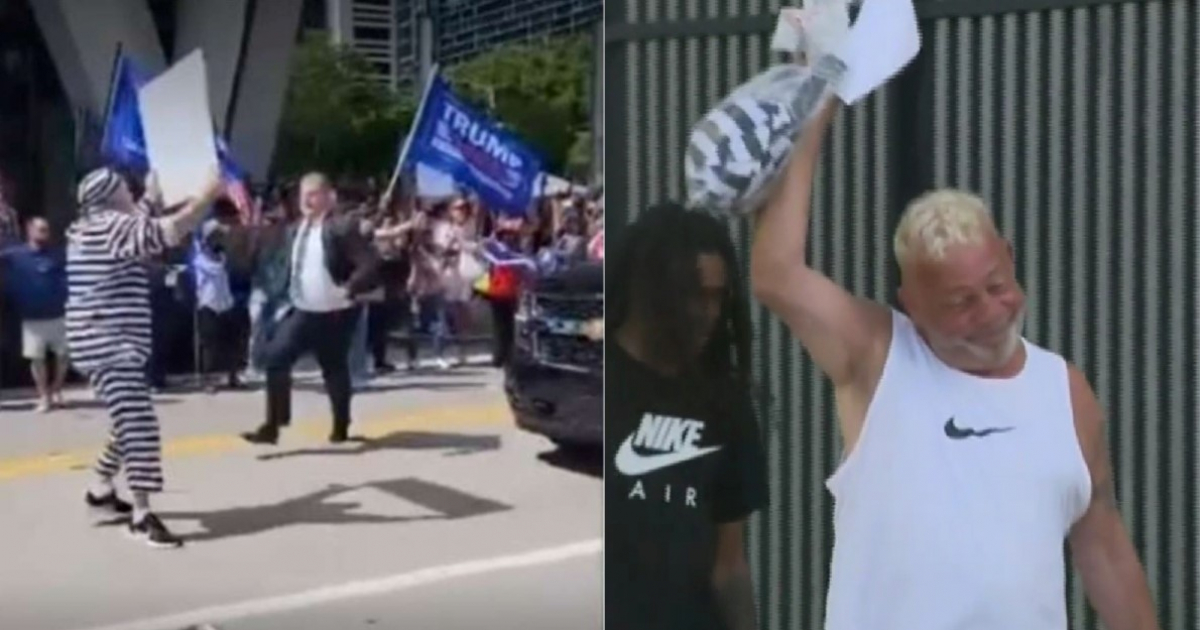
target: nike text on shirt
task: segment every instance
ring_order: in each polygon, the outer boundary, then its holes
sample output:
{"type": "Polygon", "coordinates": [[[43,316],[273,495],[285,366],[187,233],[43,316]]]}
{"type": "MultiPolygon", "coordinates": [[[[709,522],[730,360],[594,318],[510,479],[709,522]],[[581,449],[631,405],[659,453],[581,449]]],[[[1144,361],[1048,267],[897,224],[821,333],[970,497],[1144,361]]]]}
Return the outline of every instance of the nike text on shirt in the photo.
{"type": "Polygon", "coordinates": [[[720,446],[703,448],[696,446],[701,440],[705,423],[695,420],[646,413],[642,419],[639,428],[622,443],[614,462],[618,471],[627,476],[637,476],[662,469],[704,456],[719,450],[720,446]],[[654,453],[640,452],[636,449],[640,449],[654,453]]]}
{"type": "MultiPolygon", "coordinates": [[[[644,475],[686,462],[718,451],[720,447],[699,447],[705,424],[697,420],[645,413],[637,430],[630,434],[621,445],[614,460],[615,467],[623,475],[632,477],[644,475]]],[[[644,480],[638,479],[628,494],[629,499],[647,500],[647,492],[644,480]]],[[[688,485],[682,492],[684,506],[697,508],[697,489],[688,485]]],[[[662,490],[663,503],[672,503],[673,485],[664,483],[662,490]]]]}

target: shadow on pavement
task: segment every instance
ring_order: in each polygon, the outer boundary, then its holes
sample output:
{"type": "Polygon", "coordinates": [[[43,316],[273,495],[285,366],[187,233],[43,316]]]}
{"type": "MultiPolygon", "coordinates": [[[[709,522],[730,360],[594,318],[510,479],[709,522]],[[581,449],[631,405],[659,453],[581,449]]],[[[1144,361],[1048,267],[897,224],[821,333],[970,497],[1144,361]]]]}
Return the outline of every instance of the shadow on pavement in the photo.
{"type": "Polygon", "coordinates": [[[189,542],[207,542],[263,533],[290,526],[317,525],[394,524],[436,520],[457,520],[510,510],[512,506],[464,492],[453,488],[415,478],[400,478],[350,486],[332,485],[319,491],[277,503],[204,512],[171,511],[158,514],[166,521],[198,521],[205,532],[183,536],[189,542]],[[435,514],[404,516],[388,516],[354,512],[364,506],[360,501],[347,498],[339,501],[336,496],[368,488],[372,488],[425,508],[435,514]]]}
{"type": "MultiPolygon", "coordinates": [[[[63,405],[56,406],[49,414],[77,411],[105,410],[105,405],[102,401],[93,399],[85,400],[74,399],[65,401],[63,405]]],[[[0,405],[0,411],[9,412],[33,412],[36,408],[38,401],[35,397],[26,399],[7,400],[0,405]]],[[[160,398],[156,396],[152,399],[155,406],[176,404],[181,401],[177,398],[160,398]]]]}
{"type": "MultiPolygon", "coordinates": [[[[394,392],[408,390],[447,391],[484,388],[487,384],[479,382],[436,382],[428,381],[406,382],[384,382],[374,381],[359,388],[355,391],[355,395],[368,395],[377,393],[394,392]]],[[[321,381],[316,382],[294,383],[292,389],[319,393],[325,393],[325,386],[321,381]]]]}
{"type": "Polygon", "coordinates": [[[384,375],[379,378],[390,378],[410,376],[441,378],[474,377],[479,377],[486,376],[495,371],[495,368],[489,368],[466,366],[456,366],[449,369],[443,369],[427,366],[423,366],[411,371],[402,369],[390,375],[384,375]]]}
{"type": "Polygon", "coordinates": [[[211,390],[207,385],[196,383],[182,383],[172,386],[169,391],[173,393],[188,394],[198,394],[219,395],[225,393],[251,393],[260,391],[265,389],[265,383],[256,381],[252,382],[243,381],[236,387],[231,388],[222,382],[218,384],[215,390],[211,390]]]}
{"type": "Polygon", "coordinates": [[[392,450],[446,450],[445,457],[470,455],[499,449],[501,444],[500,438],[495,435],[480,435],[411,431],[399,431],[377,438],[352,438],[349,443],[352,447],[343,446],[323,448],[311,448],[265,454],[256,458],[261,461],[270,461],[305,456],[356,456],[376,452],[392,450]]]}
{"type": "Polygon", "coordinates": [[[603,456],[602,449],[598,447],[580,447],[560,447],[554,450],[540,453],[538,459],[552,466],[572,472],[596,478],[603,478],[603,456]]]}

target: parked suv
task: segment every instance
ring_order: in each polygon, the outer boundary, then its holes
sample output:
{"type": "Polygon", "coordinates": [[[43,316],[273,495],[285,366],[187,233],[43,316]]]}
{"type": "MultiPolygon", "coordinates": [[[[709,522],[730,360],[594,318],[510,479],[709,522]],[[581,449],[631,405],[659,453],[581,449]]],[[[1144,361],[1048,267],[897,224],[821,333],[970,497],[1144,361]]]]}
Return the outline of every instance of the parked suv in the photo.
{"type": "Polygon", "coordinates": [[[603,440],[603,392],[604,318],[603,263],[592,261],[539,278],[522,296],[517,313],[514,348],[510,363],[506,368],[505,391],[519,427],[544,436],[563,447],[589,447],[601,445],[603,440]]]}

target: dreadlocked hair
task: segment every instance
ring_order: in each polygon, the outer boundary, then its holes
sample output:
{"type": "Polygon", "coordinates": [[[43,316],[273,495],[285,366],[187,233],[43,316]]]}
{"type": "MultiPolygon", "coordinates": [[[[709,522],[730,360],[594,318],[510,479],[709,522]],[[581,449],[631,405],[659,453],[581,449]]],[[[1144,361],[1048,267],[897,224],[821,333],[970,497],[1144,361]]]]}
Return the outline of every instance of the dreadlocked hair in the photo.
{"type": "Polygon", "coordinates": [[[634,320],[644,333],[649,355],[667,364],[682,366],[690,376],[729,382],[747,395],[751,390],[749,305],[734,248],[726,227],[713,217],[703,212],[689,210],[676,203],[666,203],[650,208],[619,235],[611,257],[606,262],[606,319],[614,332],[627,322],[634,320]],[[697,358],[694,354],[695,340],[702,334],[700,323],[689,307],[701,292],[697,259],[702,254],[718,255],[724,263],[728,280],[727,291],[716,328],[697,358]]]}

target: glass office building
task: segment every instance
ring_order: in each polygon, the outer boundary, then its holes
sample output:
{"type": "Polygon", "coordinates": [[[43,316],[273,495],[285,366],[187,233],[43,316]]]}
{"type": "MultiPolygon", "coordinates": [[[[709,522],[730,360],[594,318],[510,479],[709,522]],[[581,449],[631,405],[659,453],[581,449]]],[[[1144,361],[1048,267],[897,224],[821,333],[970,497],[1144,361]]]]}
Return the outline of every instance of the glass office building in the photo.
{"type": "Polygon", "coordinates": [[[437,35],[436,56],[441,63],[449,64],[469,58],[492,47],[514,41],[527,41],[549,36],[585,32],[603,18],[603,0],[440,0],[435,13],[435,31],[437,35]]]}
{"type": "Polygon", "coordinates": [[[432,18],[433,36],[432,54],[435,61],[447,65],[468,59],[498,45],[519,41],[531,41],[551,36],[586,32],[602,20],[604,0],[310,0],[305,23],[307,27],[329,29],[335,41],[350,45],[373,64],[381,81],[395,87],[410,85],[418,79],[421,47],[421,18],[427,15],[432,18]]]}

